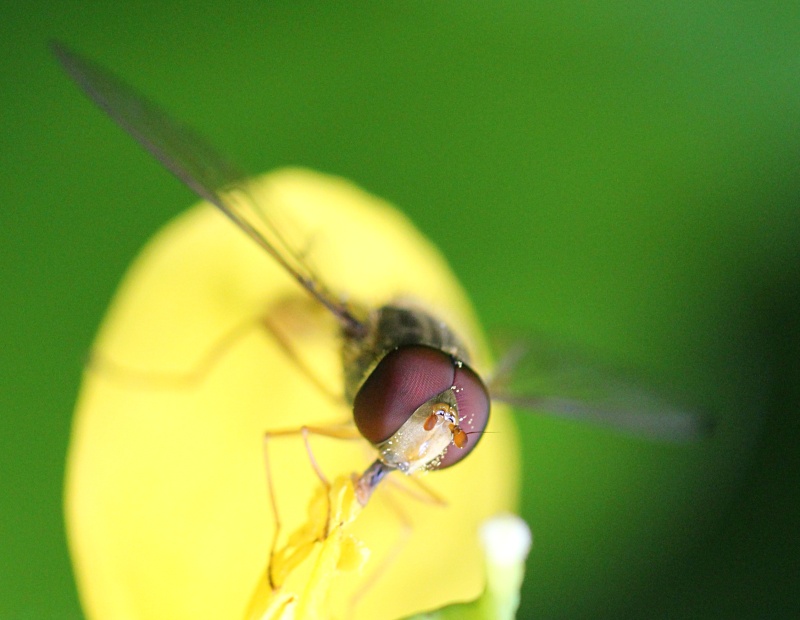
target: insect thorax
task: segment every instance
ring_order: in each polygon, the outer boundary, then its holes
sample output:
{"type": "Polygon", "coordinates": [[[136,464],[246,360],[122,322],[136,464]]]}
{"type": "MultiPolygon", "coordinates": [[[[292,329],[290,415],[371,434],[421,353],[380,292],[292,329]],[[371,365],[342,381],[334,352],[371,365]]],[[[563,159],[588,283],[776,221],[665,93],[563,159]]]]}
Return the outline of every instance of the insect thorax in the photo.
{"type": "Polygon", "coordinates": [[[469,364],[470,358],[465,345],[442,320],[411,304],[395,303],[378,308],[369,315],[366,336],[359,338],[353,338],[345,335],[342,352],[343,360],[345,396],[348,402],[352,403],[359,389],[369,375],[386,354],[402,346],[411,345],[424,345],[441,350],[459,361],[469,364]]]}

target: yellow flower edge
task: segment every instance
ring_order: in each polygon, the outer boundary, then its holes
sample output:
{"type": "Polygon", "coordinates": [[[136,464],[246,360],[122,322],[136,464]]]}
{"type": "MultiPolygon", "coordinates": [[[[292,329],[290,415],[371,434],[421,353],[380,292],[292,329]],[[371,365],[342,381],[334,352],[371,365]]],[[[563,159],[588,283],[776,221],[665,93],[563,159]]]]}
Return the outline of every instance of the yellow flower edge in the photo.
{"type": "MultiPolygon", "coordinates": [[[[342,391],[336,323],[278,265],[213,207],[202,203],[174,220],[147,245],[126,276],[101,327],[78,399],[68,457],[65,496],[67,533],[82,602],[88,618],[244,619],[265,573],[275,526],[268,494],[263,437],[266,431],[350,421],[350,410],[327,392],[342,391]],[[247,328],[267,315],[289,338],[294,360],[265,328],[247,328]]],[[[288,578],[271,603],[316,597],[325,604],[303,611],[306,617],[396,618],[479,596],[485,583],[477,530],[487,517],[515,509],[518,485],[518,456],[514,426],[506,410],[495,405],[487,433],[474,453],[452,468],[424,475],[419,482],[392,473],[352,524],[349,541],[370,550],[364,570],[339,570],[314,582],[314,565],[320,561],[318,548],[288,578]]],[[[285,169],[255,179],[248,190],[332,289],[371,307],[402,297],[413,299],[435,311],[471,345],[477,371],[486,373],[491,360],[466,296],[440,254],[396,209],[344,180],[301,169],[285,169]]],[[[301,437],[270,439],[268,454],[282,528],[280,543],[308,520],[309,504],[320,487],[301,437]]],[[[311,437],[312,454],[329,481],[364,470],[376,454],[366,441],[311,437]]]]}

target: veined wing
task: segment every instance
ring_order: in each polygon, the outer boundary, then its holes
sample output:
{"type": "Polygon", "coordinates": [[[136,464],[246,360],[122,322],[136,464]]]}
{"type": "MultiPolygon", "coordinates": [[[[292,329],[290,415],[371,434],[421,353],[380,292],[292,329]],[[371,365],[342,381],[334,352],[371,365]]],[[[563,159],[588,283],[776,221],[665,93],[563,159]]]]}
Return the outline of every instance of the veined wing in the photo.
{"type": "Polygon", "coordinates": [[[548,416],[587,422],[625,433],[651,439],[677,442],[694,441],[708,436],[713,428],[713,421],[706,416],[687,411],[675,406],[639,385],[569,349],[558,348],[543,342],[528,341],[509,347],[488,384],[493,401],[505,402],[515,407],[548,416]]]}
{"type": "Polygon", "coordinates": [[[336,316],[346,330],[355,334],[363,333],[365,327],[342,300],[329,291],[271,220],[270,215],[259,208],[247,193],[245,174],[220,155],[196,132],[171,117],[162,109],[103,67],[81,56],[59,43],[52,43],[52,50],[66,71],[88,96],[120,126],[181,181],[199,196],[216,206],[253,240],[265,250],[302,286],[318,301],[336,316]]]}

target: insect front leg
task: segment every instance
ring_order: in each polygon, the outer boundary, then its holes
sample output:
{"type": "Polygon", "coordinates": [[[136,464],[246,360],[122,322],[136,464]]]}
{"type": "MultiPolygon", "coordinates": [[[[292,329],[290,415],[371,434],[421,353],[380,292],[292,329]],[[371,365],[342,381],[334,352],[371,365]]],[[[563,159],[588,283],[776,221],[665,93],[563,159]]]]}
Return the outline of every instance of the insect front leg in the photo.
{"type": "MultiPolygon", "coordinates": [[[[274,533],[270,548],[268,564],[265,576],[271,590],[275,591],[280,588],[291,569],[309,553],[311,544],[325,540],[329,534],[331,509],[329,493],[331,489],[331,484],[321,467],[311,448],[310,437],[314,435],[339,440],[363,440],[353,425],[335,425],[327,426],[303,426],[298,428],[265,432],[263,439],[263,454],[269,501],[274,525],[274,533]],[[276,438],[294,437],[298,436],[302,437],[309,463],[315,475],[321,483],[322,497],[324,504],[325,517],[317,522],[315,527],[306,531],[306,544],[286,545],[279,550],[279,542],[282,528],[273,469],[269,451],[270,441],[276,438]]],[[[319,495],[311,500],[318,501],[319,495]]]]}

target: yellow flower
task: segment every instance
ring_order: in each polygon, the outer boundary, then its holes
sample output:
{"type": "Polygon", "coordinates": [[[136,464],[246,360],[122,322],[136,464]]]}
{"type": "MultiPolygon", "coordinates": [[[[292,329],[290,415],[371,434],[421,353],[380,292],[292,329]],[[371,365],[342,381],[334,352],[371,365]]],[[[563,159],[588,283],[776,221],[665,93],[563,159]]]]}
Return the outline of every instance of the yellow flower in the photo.
{"type": "MultiPolygon", "coordinates": [[[[341,393],[341,366],[336,324],[276,263],[209,205],[199,205],[166,227],[144,250],[124,280],[100,332],[78,401],[68,461],[66,508],[68,536],[82,601],[88,618],[226,620],[258,614],[268,618],[395,618],[478,596],[485,584],[477,530],[486,517],[515,508],[518,464],[513,425],[502,407],[494,407],[488,432],[476,450],[455,467],[413,479],[393,472],[362,511],[352,500],[350,474],[363,472],[376,455],[367,441],[310,437],[314,458],[332,486],[324,491],[300,436],[271,438],[267,451],[282,528],[271,570],[282,575],[277,590],[266,579],[274,527],[262,444],[265,431],[348,422],[352,412],[330,393],[341,393]],[[284,342],[257,323],[265,315],[284,342]]],[[[255,180],[250,192],[271,213],[286,213],[303,236],[293,239],[330,287],[370,307],[408,296],[433,309],[470,343],[478,372],[488,371],[489,356],[466,297],[436,249],[396,210],[345,181],[302,170],[284,170],[255,180]]]]}

